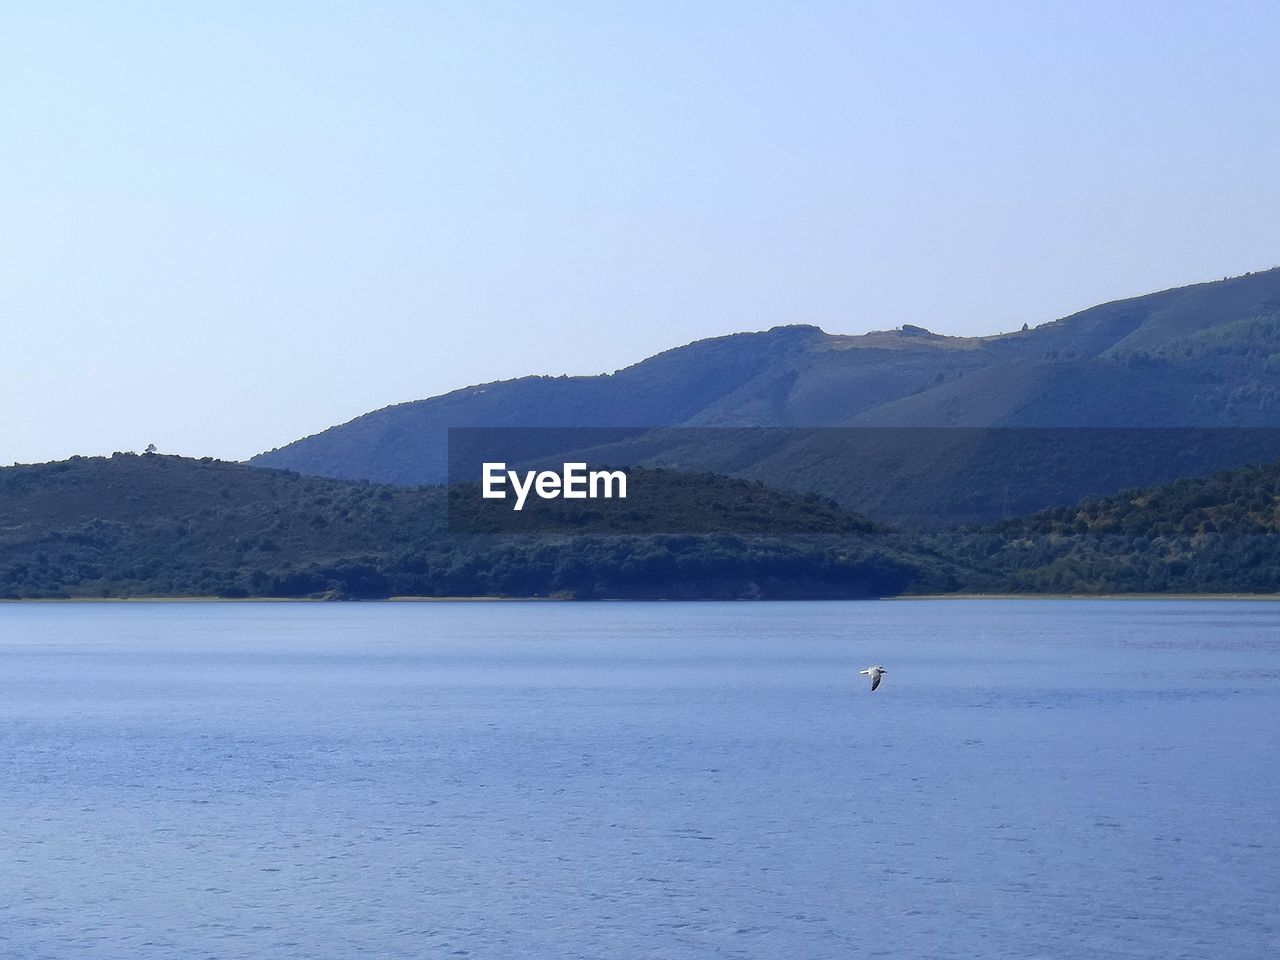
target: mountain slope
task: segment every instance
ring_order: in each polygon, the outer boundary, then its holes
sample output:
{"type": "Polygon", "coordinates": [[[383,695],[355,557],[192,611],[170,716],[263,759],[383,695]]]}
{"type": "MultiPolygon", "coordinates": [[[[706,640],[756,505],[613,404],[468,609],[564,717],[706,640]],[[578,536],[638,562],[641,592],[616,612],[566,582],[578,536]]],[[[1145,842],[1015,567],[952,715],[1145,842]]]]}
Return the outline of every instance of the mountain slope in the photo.
{"type": "Polygon", "coordinates": [[[915,327],[855,336],[829,335],[814,327],[795,326],[713,339],[670,350],[615,373],[593,377],[531,377],[470,387],[439,397],[391,406],[253,458],[250,463],[316,475],[403,484],[438,482],[445,480],[447,428],[471,426],[1179,426],[1280,426],[1280,273],[1279,269],[1104,304],[1020,333],[978,338],[943,337],[915,327]]]}
{"type": "Polygon", "coordinates": [[[1008,521],[988,530],[969,533],[953,532],[941,535],[932,545],[959,565],[976,564],[984,568],[985,590],[1036,593],[1280,593],[1280,460],[1154,487],[1126,491],[1008,521]]]}
{"type": "MultiPolygon", "coordinates": [[[[120,456],[0,469],[0,598],[178,596],[377,598],[391,595],[736,598],[855,597],[948,592],[1280,592],[1280,461],[1084,501],[990,526],[931,533],[893,532],[808,500],[753,487],[747,509],[814,520],[813,533],[785,538],[735,535],[449,536],[444,527],[444,491],[439,488],[400,488],[314,478],[218,462],[154,456],[120,456]]],[[[742,482],[699,476],[694,488],[726,498],[742,494],[742,482]]],[[[662,497],[679,513],[691,478],[677,476],[662,497]]]]}
{"type": "Polygon", "coordinates": [[[634,507],[679,518],[706,512],[706,500],[727,505],[726,530],[771,527],[807,532],[797,537],[654,535],[567,536],[575,529],[569,517],[562,531],[531,536],[451,536],[447,533],[444,489],[392,487],[309,477],[209,460],[122,454],[0,469],[0,598],[153,596],[300,597],[472,596],[691,597],[853,597],[899,593],[914,583],[945,584],[955,579],[947,563],[930,554],[878,543],[879,531],[860,518],[826,504],[725,478],[654,473],[645,478],[652,495],[634,507]]]}

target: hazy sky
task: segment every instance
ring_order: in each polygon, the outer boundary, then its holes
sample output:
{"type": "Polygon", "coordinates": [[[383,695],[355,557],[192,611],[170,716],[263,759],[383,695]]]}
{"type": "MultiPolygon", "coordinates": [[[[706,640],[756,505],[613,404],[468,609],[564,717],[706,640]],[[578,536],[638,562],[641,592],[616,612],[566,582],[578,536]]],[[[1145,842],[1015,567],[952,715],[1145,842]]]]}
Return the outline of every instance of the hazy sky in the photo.
{"type": "Polygon", "coordinates": [[[989,333],[1052,319],[1096,302],[1280,264],[1280,4],[1211,2],[686,3],[156,2],[29,0],[0,6],[0,463],[158,445],[162,451],[240,459],[384,405],[521,373],[600,373],[692,339],[801,321],[846,334],[916,322],[945,333],[989,333]]]}

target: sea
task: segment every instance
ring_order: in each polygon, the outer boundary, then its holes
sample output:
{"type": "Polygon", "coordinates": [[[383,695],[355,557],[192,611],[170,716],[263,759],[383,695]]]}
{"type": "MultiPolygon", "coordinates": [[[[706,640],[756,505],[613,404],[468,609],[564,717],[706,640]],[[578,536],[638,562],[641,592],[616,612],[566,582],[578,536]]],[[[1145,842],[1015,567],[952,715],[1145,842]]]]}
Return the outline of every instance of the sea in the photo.
{"type": "Polygon", "coordinates": [[[946,599],[849,602],[0,603],[0,958],[198,958],[484,958],[626,960],[721,958],[1248,958],[1280,957],[1280,602],[1239,600],[946,599]],[[859,671],[876,663],[888,670],[876,693],[859,671]]]}

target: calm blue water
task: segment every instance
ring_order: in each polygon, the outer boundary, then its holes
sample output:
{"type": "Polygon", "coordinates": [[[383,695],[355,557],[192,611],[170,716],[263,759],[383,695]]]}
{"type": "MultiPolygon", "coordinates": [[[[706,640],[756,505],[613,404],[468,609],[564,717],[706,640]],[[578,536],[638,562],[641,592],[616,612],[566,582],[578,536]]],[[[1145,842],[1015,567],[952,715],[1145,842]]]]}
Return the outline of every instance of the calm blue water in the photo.
{"type": "Polygon", "coordinates": [[[924,601],[802,604],[0,604],[0,956],[22,958],[646,958],[1042,957],[1046,958],[1256,958],[1280,955],[1280,602],[924,601]],[[874,696],[856,671],[872,662],[891,671],[874,696]]]}

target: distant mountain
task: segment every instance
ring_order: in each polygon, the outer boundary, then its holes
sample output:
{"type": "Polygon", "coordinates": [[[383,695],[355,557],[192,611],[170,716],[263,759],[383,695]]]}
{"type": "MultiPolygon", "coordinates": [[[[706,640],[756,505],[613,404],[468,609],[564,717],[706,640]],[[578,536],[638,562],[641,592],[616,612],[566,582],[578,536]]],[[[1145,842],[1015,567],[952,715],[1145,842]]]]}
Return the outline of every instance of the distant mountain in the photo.
{"type": "MultiPolygon", "coordinates": [[[[610,375],[587,377],[531,377],[470,387],[438,397],[391,406],[253,458],[250,463],[313,475],[399,484],[439,483],[446,478],[446,440],[448,427],[604,426],[683,427],[734,426],[1060,426],[1065,427],[1280,426],[1280,270],[1276,269],[1109,303],[1022,332],[973,338],[939,336],[917,326],[856,336],[829,335],[812,326],[792,326],[701,341],[660,354],[610,375]]],[[[775,485],[799,489],[793,477],[737,464],[731,469],[775,485]]],[[[807,475],[805,488],[828,489],[835,476],[807,475]]],[[[702,462],[700,469],[726,466],[702,462]]]]}

